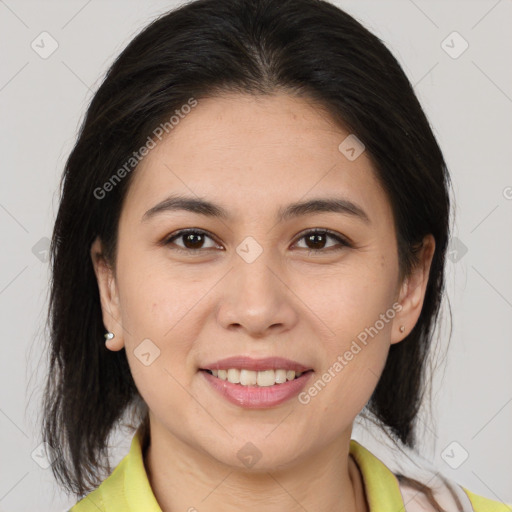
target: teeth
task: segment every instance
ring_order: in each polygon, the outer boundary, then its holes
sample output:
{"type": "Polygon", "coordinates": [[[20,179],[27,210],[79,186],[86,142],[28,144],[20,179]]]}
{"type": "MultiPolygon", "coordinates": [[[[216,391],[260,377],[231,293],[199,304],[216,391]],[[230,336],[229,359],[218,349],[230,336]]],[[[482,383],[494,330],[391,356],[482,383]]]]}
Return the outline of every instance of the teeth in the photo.
{"type": "Polygon", "coordinates": [[[267,386],[271,386],[275,384],[275,371],[273,370],[268,370],[264,371],[261,371],[257,372],[257,385],[263,387],[267,386]]]}
{"type": "Polygon", "coordinates": [[[236,369],[229,369],[227,372],[227,380],[232,383],[240,383],[240,370],[236,369]]]}
{"type": "Polygon", "coordinates": [[[246,386],[250,385],[252,386],[256,385],[257,381],[257,372],[243,369],[240,372],[240,384],[246,386]]]}
{"type": "Polygon", "coordinates": [[[301,375],[302,373],[291,370],[279,369],[272,369],[260,371],[255,371],[244,369],[236,369],[232,368],[227,370],[211,370],[212,375],[222,380],[226,380],[231,383],[246,386],[254,386],[267,387],[277,384],[281,384],[293,380],[301,375]]]}
{"type": "Polygon", "coordinates": [[[276,370],[275,371],[275,382],[278,383],[285,383],[287,379],[287,374],[286,370],[280,369],[276,370]]]}

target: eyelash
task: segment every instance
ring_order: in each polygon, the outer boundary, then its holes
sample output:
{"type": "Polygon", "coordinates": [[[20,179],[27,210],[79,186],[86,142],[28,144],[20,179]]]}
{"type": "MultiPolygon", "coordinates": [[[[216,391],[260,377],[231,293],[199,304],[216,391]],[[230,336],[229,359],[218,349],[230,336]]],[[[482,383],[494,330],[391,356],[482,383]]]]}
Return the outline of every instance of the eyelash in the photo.
{"type": "MultiPolygon", "coordinates": [[[[338,251],[344,248],[352,248],[353,246],[351,242],[346,238],[335,232],[325,229],[313,229],[301,233],[299,237],[295,243],[296,243],[308,236],[312,234],[321,235],[325,235],[329,238],[335,239],[341,245],[338,247],[332,247],[325,249],[305,249],[311,253],[323,253],[335,251],[338,251]]],[[[205,230],[193,228],[187,228],[179,231],[173,234],[162,242],[165,246],[172,244],[174,240],[189,234],[198,234],[205,235],[215,241],[213,236],[205,230]]],[[[172,249],[178,252],[190,254],[193,253],[198,253],[203,251],[206,249],[192,249],[177,247],[173,247],[172,249]]]]}

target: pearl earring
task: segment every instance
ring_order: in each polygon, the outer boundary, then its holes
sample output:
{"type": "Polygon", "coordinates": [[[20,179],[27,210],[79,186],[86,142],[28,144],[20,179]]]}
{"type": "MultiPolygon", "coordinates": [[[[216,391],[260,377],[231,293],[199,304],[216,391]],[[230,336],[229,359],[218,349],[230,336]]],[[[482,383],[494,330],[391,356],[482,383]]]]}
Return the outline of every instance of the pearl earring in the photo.
{"type": "Polygon", "coordinates": [[[104,336],[106,341],[108,341],[114,338],[115,337],[114,333],[110,332],[107,332],[104,336]]]}
{"type": "Polygon", "coordinates": [[[405,326],[401,325],[399,329],[401,333],[405,332],[405,326]]]}

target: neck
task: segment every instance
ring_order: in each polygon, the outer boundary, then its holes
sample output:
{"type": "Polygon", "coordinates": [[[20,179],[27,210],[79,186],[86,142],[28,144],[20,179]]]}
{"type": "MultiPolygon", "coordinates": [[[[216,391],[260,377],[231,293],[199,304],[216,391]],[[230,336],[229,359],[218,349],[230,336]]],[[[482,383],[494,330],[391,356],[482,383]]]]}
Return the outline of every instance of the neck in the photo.
{"type": "Polygon", "coordinates": [[[155,427],[152,422],[147,448],[144,454],[144,463],[153,492],[163,512],[187,511],[216,512],[239,512],[242,504],[244,512],[260,512],[263,506],[266,512],[298,512],[323,510],[351,512],[368,512],[369,508],[366,500],[362,478],[356,462],[349,454],[350,432],[313,455],[300,459],[295,465],[276,470],[266,471],[242,470],[238,467],[224,464],[205,453],[197,451],[162,428],[155,427]]]}

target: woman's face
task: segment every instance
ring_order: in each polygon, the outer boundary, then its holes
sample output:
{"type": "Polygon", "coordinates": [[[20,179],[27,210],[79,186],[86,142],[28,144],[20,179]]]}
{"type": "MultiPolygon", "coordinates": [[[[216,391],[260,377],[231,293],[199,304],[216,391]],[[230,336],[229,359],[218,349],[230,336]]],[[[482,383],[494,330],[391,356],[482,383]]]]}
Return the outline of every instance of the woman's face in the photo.
{"type": "Polygon", "coordinates": [[[141,162],[134,175],[120,216],[115,277],[99,272],[105,326],[117,336],[108,345],[114,351],[124,347],[137,388],[150,409],[152,431],[181,446],[233,466],[252,466],[248,461],[257,459],[257,469],[285,467],[332,448],[335,440],[349,440],[353,420],[369,400],[385,364],[390,345],[404,339],[415,324],[421,311],[433,246],[426,253],[426,266],[407,282],[399,283],[398,257],[392,211],[384,191],[374,177],[371,163],[362,146],[308,102],[285,95],[258,97],[231,95],[201,100],[141,162]],[[228,382],[205,372],[225,358],[253,358],[226,363],[231,380],[262,384],[257,387],[228,382]],[[170,196],[215,204],[219,211],[205,206],[194,211],[171,206],[170,196]],[[298,380],[279,382],[295,364],[306,370],[298,380]],[[322,207],[321,201],[337,201],[338,207],[322,207]],[[195,231],[192,235],[177,235],[183,228],[195,231]],[[263,358],[283,358],[289,361],[256,361],[263,358]],[[290,206],[315,200],[308,208],[290,206]]]}

